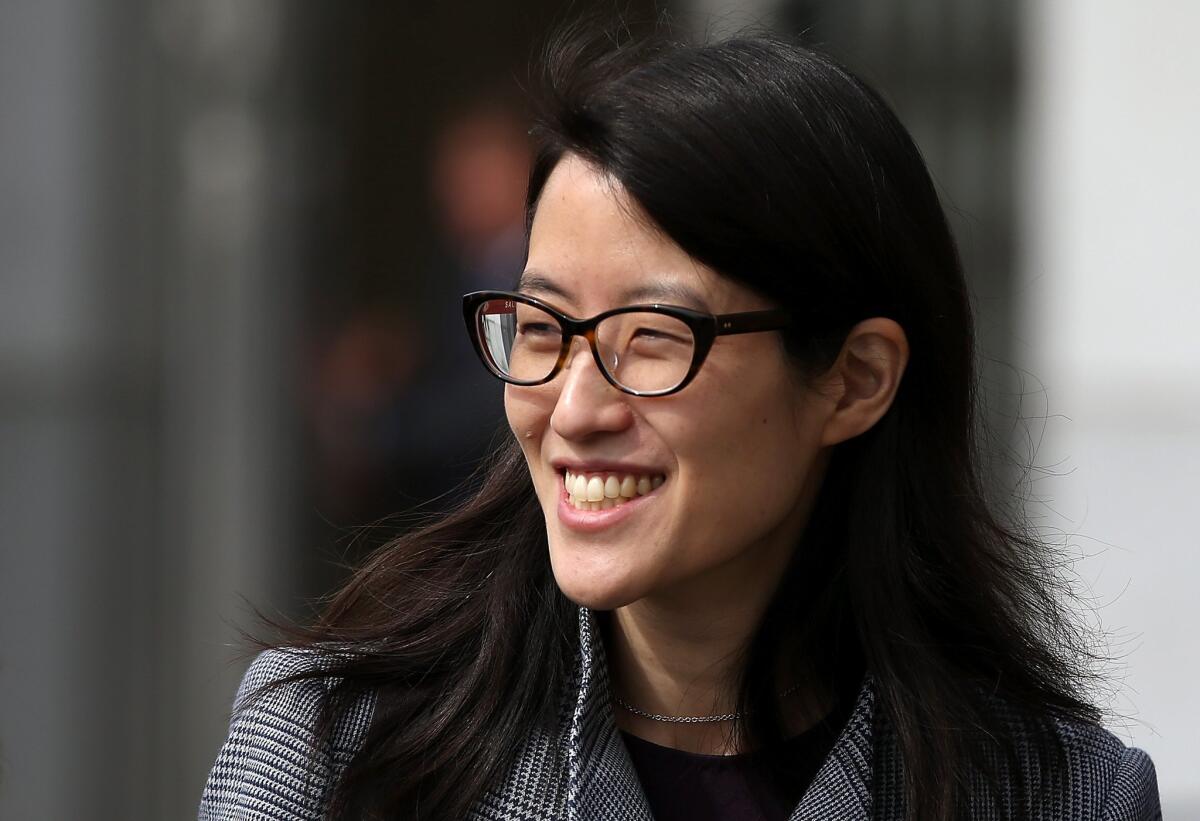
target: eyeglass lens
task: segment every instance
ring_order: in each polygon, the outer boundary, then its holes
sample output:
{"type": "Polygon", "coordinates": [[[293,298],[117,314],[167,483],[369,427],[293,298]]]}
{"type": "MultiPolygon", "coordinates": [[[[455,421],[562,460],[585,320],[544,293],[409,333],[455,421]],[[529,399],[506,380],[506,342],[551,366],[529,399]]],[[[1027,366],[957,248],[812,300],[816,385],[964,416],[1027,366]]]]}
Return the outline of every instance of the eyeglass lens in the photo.
{"type": "MultiPolygon", "coordinates": [[[[617,314],[605,318],[596,326],[596,340],[606,369],[614,380],[623,387],[640,392],[664,391],[676,387],[686,376],[693,360],[694,337],[690,327],[681,320],[661,313],[637,311],[617,314]]],[[[524,382],[535,382],[545,379],[552,371],[562,350],[563,329],[552,315],[534,306],[512,300],[496,299],[481,304],[477,317],[477,328],[485,351],[496,369],[510,378],[524,382]]]]}

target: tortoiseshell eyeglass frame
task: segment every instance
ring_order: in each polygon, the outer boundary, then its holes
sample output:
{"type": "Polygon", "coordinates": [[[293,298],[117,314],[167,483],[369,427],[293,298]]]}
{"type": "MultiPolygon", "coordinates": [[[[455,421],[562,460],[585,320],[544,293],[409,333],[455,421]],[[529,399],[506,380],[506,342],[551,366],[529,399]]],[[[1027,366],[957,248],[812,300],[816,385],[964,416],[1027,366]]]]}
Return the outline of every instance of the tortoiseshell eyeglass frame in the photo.
{"type": "Polygon", "coordinates": [[[698,372],[718,336],[779,330],[789,326],[793,319],[788,312],[780,310],[765,310],[715,315],[683,307],[656,303],[625,306],[606,311],[589,318],[577,319],[539,299],[525,294],[503,291],[476,291],[463,296],[464,319],[475,351],[489,372],[507,383],[520,386],[535,386],[549,382],[560,372],[568,357],[573,337],[582,335],[588,343],[595,362],[601,373],[612,386],[627,394],[643,397],[665,396],[680,391],[690,383],[698,372]],[[690,328],[694,339],[692,362],[682,380],[673,387],[655,391],[637,391],[620,384],[609,371],[598,348],[595,329],[602,320],[615,315],[634,312],[650,312],[663,314],[678,319],[690,328]],[[479,320],[479,307],[492,300],[506,300],[531,305],[549,314],[557,320],[563,331],[562,346],[555,365],[544,378],[530,381],[516,379],[502,372],[487,353],[479,320]]]}

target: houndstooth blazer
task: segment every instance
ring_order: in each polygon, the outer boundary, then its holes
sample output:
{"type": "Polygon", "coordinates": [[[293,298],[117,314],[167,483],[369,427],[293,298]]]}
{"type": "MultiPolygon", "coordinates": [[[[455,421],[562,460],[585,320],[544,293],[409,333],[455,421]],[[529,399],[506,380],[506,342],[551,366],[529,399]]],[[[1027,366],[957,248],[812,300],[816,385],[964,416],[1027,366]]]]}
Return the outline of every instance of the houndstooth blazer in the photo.
{"type": "MultiPolygon", "coordinates": [[[[248,695],[265,682],[287,675],[312,662],[301,653],[273,650],[261,654],[249,668],[238,691],[230,731],[203,790],[199,814],[200,821],[243,821],[320,819],[329,790],[360,744],[372,717],[373,699],[365,696],[346,713],[314,768],[306,768],[313,740],[313,727],[322,685],[314,680],[284,687],[242,709],[248,695]]],[[[504,778],[478,801],[470,816],[471,821],[652,821],[652,816],[613,717],[602,645],[596,638],[594,614],[581,608],[579,661],[575,697],[557,731],[536,733],[526,740],[504,778]]],[[[1056,776],[1036,804],[1012,815],[1041,821],[1085,819],[1101,821],[1138,821],[1161,818],[1154,766],[1146,753],[1128,747],[1099,727],[1065,722],[1058,726],[1067,755],[1067,768],[1056,776]]],[[[790,819],[842,821],[903,821],[905,812],[901,761],[894,735],[874,709],[874,695],[868,677],[847,724],[790,819]]],[[[992,804],[972,807],[972,819],[998,819],[992,804]]],[[[1015,795],[1000,796],[1010,812],[1019,806],[1015,795]]],[[[1029,753],[1021,764],[1031,771],[1036,766],[1029,753]]]]}

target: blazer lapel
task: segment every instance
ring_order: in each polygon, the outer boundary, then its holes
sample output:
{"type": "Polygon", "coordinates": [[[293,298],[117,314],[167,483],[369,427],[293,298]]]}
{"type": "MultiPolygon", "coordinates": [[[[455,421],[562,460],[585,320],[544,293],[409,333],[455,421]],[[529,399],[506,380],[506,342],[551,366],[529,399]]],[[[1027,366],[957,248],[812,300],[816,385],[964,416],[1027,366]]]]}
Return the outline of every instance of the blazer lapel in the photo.
{"type": "Polygon", "coordinates": [[[617,730],[612,712],[607,666],[594,615],[587,608],[579,608],[580,653],[577,697],[569,731],[567,818],[571,821],[654,821],[630,758],[617,730]]]}
{"type": "Polygon", "coordinates": [[[872,774],[874,691],[869,675],[864,681],[850,718],[797,807],[789,817],[789,821],[809,821],[816,819],[835,821],[865,821],[872,817],[872,774]]]}
{"type": "MultiPolygon", "coordinates": [[[[489,821],[520,818],[578,821],[654,821],[651,811],[613,717],[607,664],[594,615],[587,608],[579,608],[579,652],[573,704],[568,693],[560,731],[535,733],[527,740],[505,779],[479,802],[471,818],[489,821]]],[[[874,731],[874,689],[868,675],[846,726],[788,821],[866,821],[872,817],[872,776],[874,731]]],[[[882,805],[874,808],[888,817],[902,818],[882,805]]],[[[887,784],[894,774],[889,770],[881,782],[887,784]]]]}

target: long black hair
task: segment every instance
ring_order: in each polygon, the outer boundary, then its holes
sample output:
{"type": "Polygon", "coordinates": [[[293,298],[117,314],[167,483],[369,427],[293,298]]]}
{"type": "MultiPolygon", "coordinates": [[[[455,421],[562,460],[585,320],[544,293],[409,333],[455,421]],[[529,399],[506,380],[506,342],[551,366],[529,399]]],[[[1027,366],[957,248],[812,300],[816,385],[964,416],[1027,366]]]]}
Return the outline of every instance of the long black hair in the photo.
{"type": "MultiPolygon", "coordinates": [[[[892,407],[872,429],[834,449],[811,521],[747,651],[738,699],[753,720],[744,730],[753,742],[766,743],[781,732],[773,672],[787,662],[836,690],[847,677],[870,674],[879,717],[902,751],[906,802],[912,819],[955,818],[980,791],[1036,787],[1000,784],[1031,739],[1053,754],[1055,719],[1099,720],[1083,693],[1089,675],[1082,635],[1063,612],[1049,549],[989,510],[978,453],[972,317],[960,262],[936,192],[916,146],[883,99],[835,60],[790,40],[765,34],[692,44],[660,31],[632,40],[568,30],[543,55],[536,155],[527,196],[530,220],[551,169],[570,152],[621,185],[655,225],[697,260],[783,306],[819,308],[820,321],[790,329],[786,341],[800,373],[816,373],[833,362],[848,329],[867,316],[891,316],[905,329],[912,355],[892,407]]],[[[473,497],[448,515],[383,547],[336,593],[315,625],[291,629],[285,641],[323,655],[326,662],[304,676],[332,676],[320,729],[325,734],[354,693],[378,695],[369,736],[336,787],[330,814],[459,818],[500,775],[532,727],[555,721],[576,651],[577,608],[559,592],[550,571],[543,516],[518,445],[507,435],[479,476],[473,497]]]]}

